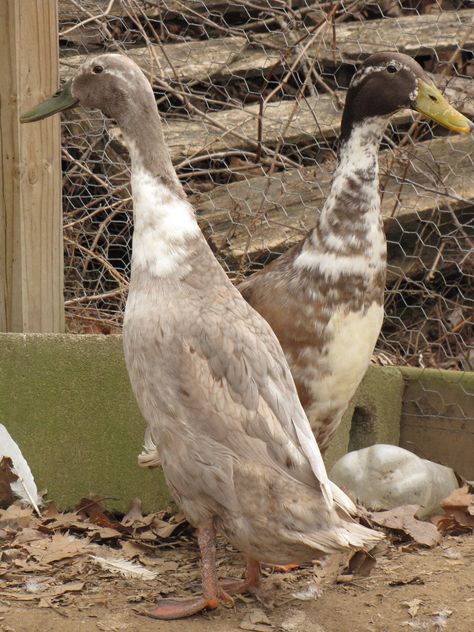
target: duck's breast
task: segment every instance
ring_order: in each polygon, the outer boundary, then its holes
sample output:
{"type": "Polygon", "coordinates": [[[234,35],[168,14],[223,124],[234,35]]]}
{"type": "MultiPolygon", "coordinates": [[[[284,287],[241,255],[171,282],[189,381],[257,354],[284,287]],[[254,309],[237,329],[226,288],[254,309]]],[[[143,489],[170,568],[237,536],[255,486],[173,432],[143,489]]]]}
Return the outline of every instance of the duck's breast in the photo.
{"type": "Polygon", "coordinates": [[[311,426],[317,437],[321,448],[326,442],[326,437],[319,436],[324,426],[324,434],[329,436],[335,431],[342,415],[355,392],[366,371],[381,328],[383,317],[383,305],[375,301],[368,306],[356,311],[350,311],[346,308],[336,311],[331,317],[325,328],[324,346],[317,350],[311,345],[300,351],[300,356],[293,365],[294,374],[311,426]]]}

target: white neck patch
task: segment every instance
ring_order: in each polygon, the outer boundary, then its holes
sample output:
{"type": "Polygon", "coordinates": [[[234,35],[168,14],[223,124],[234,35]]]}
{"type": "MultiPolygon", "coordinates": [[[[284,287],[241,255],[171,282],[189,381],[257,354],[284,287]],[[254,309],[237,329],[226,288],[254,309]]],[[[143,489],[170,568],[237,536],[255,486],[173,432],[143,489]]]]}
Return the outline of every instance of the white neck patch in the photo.
{"type": "Polygon", "coordinates": [[[196,221],[192,207],[187,200],[180,198],[168,187],[153,176],[138,163],[134,161],[131,176],[134,210],[134,231],[132,257],[132,268],[141,269],[153,276],[166,277],[173,275],[181,276],[190,270],[190,265],[187,261],[188,249],[187,240],[199,234],[200,230],[196,221]]]}
{"type": "Polygon", "coordinates": [[[390,116],[386,116],[367,118],[361,123],[355,125],[346,141],[341,149],[340,160],[335,175],[360,171],[371,168],[374,164],[377,166],[378,162],[377,158],[381,139],[386,128],[390,116]]]}

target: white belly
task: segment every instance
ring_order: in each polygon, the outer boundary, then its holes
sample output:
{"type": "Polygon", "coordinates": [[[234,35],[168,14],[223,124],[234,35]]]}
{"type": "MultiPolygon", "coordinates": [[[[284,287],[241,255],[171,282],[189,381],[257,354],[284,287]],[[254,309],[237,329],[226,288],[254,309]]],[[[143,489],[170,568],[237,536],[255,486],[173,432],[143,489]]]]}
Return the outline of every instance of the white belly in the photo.
{"type": "Polygon", "coordinates": [[[313,375],[309,387],[312,395],[313,403],[307,414],[312,423],[311,417],[323,417],[325,413],[337,409],[345,410],[351,398],[354,394],[366,371],[381,328],[383,317],[383,306],[373,303],[366,312],[337,312],[328,323],[328,331],[331,340],[327,350],[327,354],[321,357],[320,365],[313,375]]]}

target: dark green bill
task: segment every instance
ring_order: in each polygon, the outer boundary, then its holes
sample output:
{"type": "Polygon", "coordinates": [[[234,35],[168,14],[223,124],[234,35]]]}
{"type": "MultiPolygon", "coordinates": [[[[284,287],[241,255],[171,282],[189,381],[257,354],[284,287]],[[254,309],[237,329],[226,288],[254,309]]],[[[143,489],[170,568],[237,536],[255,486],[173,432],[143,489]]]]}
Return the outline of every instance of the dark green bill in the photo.
{"type": "Polygon", "coordinates": [[[78,104],[78,99],[74,98],[71,91],[72,80],[70,80],[50,98],[44,101],[27,112],[21,115],[20,120],[23,123],[38,121],[46,118],[54,114],[71,108],[78,104]]]}

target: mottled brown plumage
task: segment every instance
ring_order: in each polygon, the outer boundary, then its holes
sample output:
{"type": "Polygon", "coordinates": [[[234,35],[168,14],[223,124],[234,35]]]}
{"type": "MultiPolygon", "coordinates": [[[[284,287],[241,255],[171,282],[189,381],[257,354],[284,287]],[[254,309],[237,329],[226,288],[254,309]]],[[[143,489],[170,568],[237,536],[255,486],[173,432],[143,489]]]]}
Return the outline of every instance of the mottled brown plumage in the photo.
{"type": "MultiPolygon", "coordinates": [[[[382,325],[383,313],[383,297],[386,269],[386,243],[381,221],[377,155],[381,138],[391,114],[403,107],[417,108],[443,123],[438,111],[451,111],[417,62],[405,55],[393,53],[379,53],[368,58],[353,78],[348,92],[342,119],[338,163],[329,196],[320,214],[315,216],[315,226],[305,239],[260,271],[242,282],[238,287],[245,298],[268,322],[279,339],[287,358],[303,405],[321,450],[325,451],[351,399],[366,370],[382,325]],[[428,90],[427,101],[439,109],[432,112],[420,98],[423,90],[428,90]]],[[[469,131],[468,121],[463,131],[469,131]]]]}
{"type": "Polygon", "coordinates": [[[181,189],[162,138],[161,125],[150,84],[134,62],[120,55],[108,54],[93,58],[80,68],[70,87],[71,102],[97,107],[116,118],[123,131],[131,153],[134,208],[134,230],[131,279],[124,323],[124,351],[132,389],[148,425],[147,440],[151,454],[158,452],[171,492],[191,523],[197,527],[203,565],[203,596],[182,602],[168,601],[160,603],[152,615],[161,618],[185,617],[228,598],[216,579],[214,527],[222,531],[249,561],[247,580],[231,590],[255,589],[258,578],[258,562],[280,563],[309,561],[323,554],[347,548],[372,546],[383,536],[354,522],[347,514],[356,508],[343,492],[329,482],[319,450],[297,395],[290,372],[277,338],[262,317],[245,301],[218,264],[199,229],[194,214],[181,189]]]}

